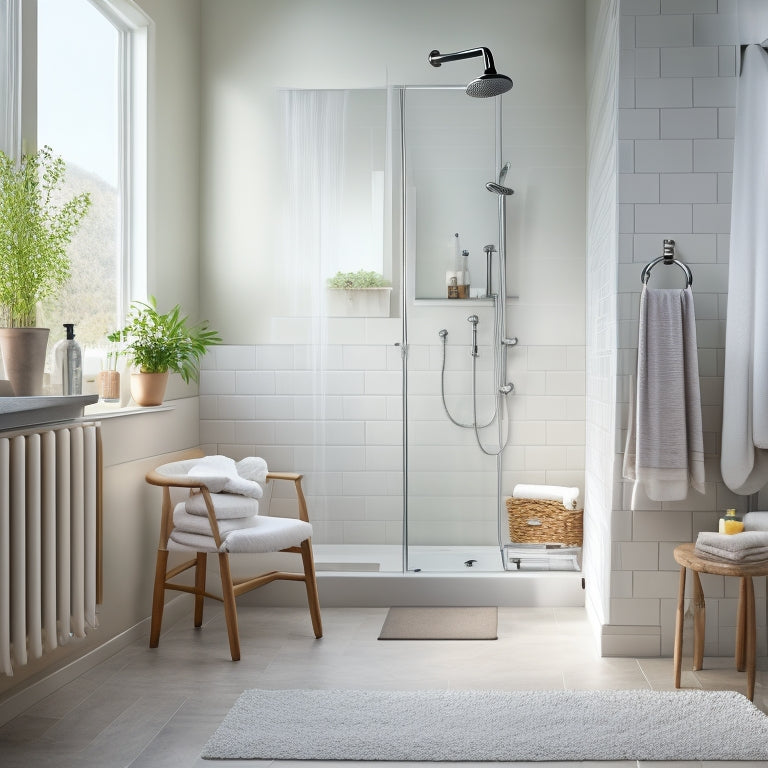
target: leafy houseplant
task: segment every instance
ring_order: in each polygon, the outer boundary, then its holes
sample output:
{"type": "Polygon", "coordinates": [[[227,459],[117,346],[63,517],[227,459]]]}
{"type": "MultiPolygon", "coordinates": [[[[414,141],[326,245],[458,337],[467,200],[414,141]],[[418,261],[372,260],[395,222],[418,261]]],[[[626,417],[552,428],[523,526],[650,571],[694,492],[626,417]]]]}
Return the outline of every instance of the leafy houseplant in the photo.
{"type": "Polygon", "coordinates": [[[64,160],[54,156],[50,147],[45,146],[36,153],[24,155],[18,164],[0,150],[0,326],[0,344],[5,372],[16,396],[40,395],[42,391],[42,380],[49,329],[36,327],[37,304],[54,295],[70,277],[70,262],[67,249],[91,202],[89,192],[82,193],[65,200],[62,191],[66,168],[64,160]]]}
{"type": "Polygon", "coordinates": [[[328,293],[328,316],[367,317],[384,317],[389,316],[389,307],[391,287],[389,282],[378,272],[361,269],[355,272],[338,272],[332,277],[327,280],[328,293]]]}
{"type": "Polygon", "coordinates": [[[218,344],[222,341],[217,332],[209,329],[206,321],[191,325],[187,316],[183,316],[178,304],[165,314],[158,311],[155,297],[150,297],[149,303],[133,302],[124,327],[108,335],[108,341],[124,343],[121,352],[133,366],[139,369],[139,374],[153,374],[162,377],[163,384],[159,402],[141,402],[133,387],[136,375],[132,376],[132,393],[138,405],[152,405],[161,404],[166,384],[169,372],[179,373],[185,384],[199,379],[199,362],[209,346],[218,344]]]}
{"type": "Polygon", "coordinates": [[[53,295],[70,277],[70,262],[66,249],[91,203],[89,192],[76,195],[64,202],[60,202],[60,188],[64,180],[66,168],[63,158],[54,156],[50,147],[45,146],[35,154],[24,155],[18,165],[0,150],[0,308],[4,325],[8,327],[34,327],[36,323],[36,309],[39,302],[53,295]]]}

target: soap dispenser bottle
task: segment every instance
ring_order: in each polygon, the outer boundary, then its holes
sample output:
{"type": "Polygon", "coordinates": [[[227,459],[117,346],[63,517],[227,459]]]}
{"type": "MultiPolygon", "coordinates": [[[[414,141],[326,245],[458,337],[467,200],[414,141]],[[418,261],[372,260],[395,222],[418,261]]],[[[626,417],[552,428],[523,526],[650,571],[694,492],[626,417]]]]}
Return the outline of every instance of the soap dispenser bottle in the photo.
{"type": "Polygon", "coordinates": [[[65,323],[66,339],[58,342],[54,350],[55,364],[61,388],[61,394],[66,396],[82,394],[82,354],[80,346],[75,339],[74,324],[65,323]]]}

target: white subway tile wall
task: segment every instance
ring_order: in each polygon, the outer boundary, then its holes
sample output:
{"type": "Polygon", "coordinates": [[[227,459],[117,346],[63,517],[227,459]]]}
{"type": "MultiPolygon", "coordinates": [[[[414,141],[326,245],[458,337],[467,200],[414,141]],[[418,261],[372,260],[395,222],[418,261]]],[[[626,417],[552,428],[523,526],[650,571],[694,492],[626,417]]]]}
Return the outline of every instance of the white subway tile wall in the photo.
{"type": "MultiPolygon", "coordinates": [[[[206,449],[238,457],[255,454],[263,456],[272,468],[304,471],[306,491],[312,510],[316,544],[400,544],[402,539],[403,489],[402,359],[394,341],[399,336],[399,320],[389,320],[390,344],[331,345],[314,351],[303,345],[219,346],[208,354],[201,375],[201,437],[206,449]],[[306,369],[313,361],[322,361],[316,370],[306,369]]],[[[446,416],[441,395],[442,346],[436,331],[442,326],[450,329],[444,385],[447,406],[458,422],[472,421],[472,388],[477,387],[479,418],[487,418],[495,407],[492,386],[493,366],[488,342],[480,345],[475,385],[464,312],[437,306],[414,335],[434,338],[434,343],[410,346],[408,359],[409,499],[409,533],[413,544],[494,544],[497,530],[495,457],[485,455],[476,445],[473,431],[456,427],[446,416]]],[[[503,491],[509,494],[517,481],[584,486],[585,411],[584,407],[585,345],[553,344],[549,346],[518,345],[510,353],[510,377],[516,388],[508,400],[513,420],[503,466],[503,491]]],[[[485,448],[495,449],[496,429],[483,432],[485,448]]],[[[480,307],[482,332],[490,334],[488,307],[480,307]]],[[[565,334],[553,332],[552,343],[565,334]]],[[[346,323],[358,325],[364,321],[349,319],[346,323]]]]}
{"type": "MultiPolygon", "coordinates": [[[[734,3],[727,0],[666,0],[645,2],[625,0],[622,4],[620,73],[624,94],[619,111],[618,132],[621,171],[618,200],[623,233],[618,278],[620,319],[627,321],[619,334],[615,467],[621,468],[628,410],[629,376],[635,372],[638,297],[642,264],[661,254],[663,238],[675,239],[677,256],[691,266],[696,310],[706,459],[706,494],[691,491],[684,502],[662,503],[641,499],[637,510],[630,512],[631,484],[616,478],[609,624],[638,626],[660,627],[660,653],[671,654],[673,644],[675,601],[679,568],[671,554],[676,544],[695,539],[698,530],[715,530],[721,510],[730,505],[746,511],[746,498],[733,495],[723,484],[718,470],[722,411],[723,346],[727,292],[727,247],[730,225],[730,191],[733,149],[737,31],[734,3]]],[[[706,654],[718,655],[732,654],[735,640],[735,586],[721,577],[702,578],[707,605],[706,654]]],[[[681,270],[663,267],[655,270],[650,281],[659,288],[680,285],[681,270]]],[[[765,642],[765,600],[757,599],[760,642],[765,642]]],[[[755,586],[764,595],[763,583],[755,586]]]]}

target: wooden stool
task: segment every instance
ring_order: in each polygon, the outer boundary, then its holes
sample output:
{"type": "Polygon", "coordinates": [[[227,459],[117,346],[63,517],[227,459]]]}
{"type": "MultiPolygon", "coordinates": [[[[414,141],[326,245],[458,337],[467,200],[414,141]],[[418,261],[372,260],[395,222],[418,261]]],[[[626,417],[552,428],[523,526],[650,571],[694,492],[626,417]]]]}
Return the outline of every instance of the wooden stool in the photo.
{"type": "Polygon", "coordinates": [[[754,592],[752,576],[768,576],[768,561],[741,563],[706,556],[696,551],[694,543],[684,543],[674,549],[674,559],[681,565],[676,618],[676,630],[674,646],[674,685],[680,689],[682,653],[684,604],[686,568],[690,568],[693,574],[693,600],[694,632],[693,671],[702,670],[703,662],[705,627],[705,604],[699,573],[740,577],[740,581],[735,658],[736,668],[747,673],[747,695],[751,702],[754,697],[755,678],[756,630],[754,592]]]}

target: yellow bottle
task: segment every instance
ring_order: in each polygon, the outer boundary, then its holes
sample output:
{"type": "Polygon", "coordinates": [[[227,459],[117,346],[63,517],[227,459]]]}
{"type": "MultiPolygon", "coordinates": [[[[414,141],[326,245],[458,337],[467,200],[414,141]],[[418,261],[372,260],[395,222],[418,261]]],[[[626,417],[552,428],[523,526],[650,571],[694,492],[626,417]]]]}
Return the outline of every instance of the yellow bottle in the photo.
{"type": "Polygon", "coordinates": [[[719,523],[719,533],[728,534],[734,534],[742,532],[744,529],[744,524],[740,517],[736,516],[736,509],[728,509],[723,517],[720,518],[719,523]]]}

